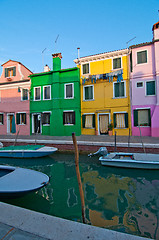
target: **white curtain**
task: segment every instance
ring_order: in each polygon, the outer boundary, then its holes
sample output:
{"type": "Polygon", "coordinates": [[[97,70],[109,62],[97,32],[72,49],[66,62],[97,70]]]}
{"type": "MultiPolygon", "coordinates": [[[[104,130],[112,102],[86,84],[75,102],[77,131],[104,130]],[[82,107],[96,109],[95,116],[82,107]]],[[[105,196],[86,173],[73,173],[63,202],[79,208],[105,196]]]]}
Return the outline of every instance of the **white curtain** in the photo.
{"type": "Polygon", "coordinates": [[[94,116],[90,115],[86,115],[85,124],[85,128],[92,128],[93,127],[92,124],[92,117],[94,116]]]}
{"type": "Polygon", "coordinates": [[[108,129],[108,121],[109,123],[108,115],[104,114],[106,115],[99,115],[100,130],[100,133],[107,133],[108,129]]]}
{"type": "Polygon", "coordinates": [[[117,114],[116,115],[116,127],[119,128],[125,128],[125,116],[124,118],[125,114],[121,113],[117,114]]]}

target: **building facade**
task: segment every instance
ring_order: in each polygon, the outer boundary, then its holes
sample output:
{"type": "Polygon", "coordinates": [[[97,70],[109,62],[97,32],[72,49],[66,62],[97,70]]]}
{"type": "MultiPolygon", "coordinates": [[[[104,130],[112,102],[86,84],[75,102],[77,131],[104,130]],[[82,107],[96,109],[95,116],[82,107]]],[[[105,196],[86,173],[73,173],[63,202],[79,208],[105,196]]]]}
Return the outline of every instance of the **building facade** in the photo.
{"type": "Polygon", "coordinates": [[[131,51],[130,56],[130,74],[131,90],[132,94],[131,98],[132,120],[132,135],[137,136],[141,135],[146,136],[159,137],[159,123],[158,119],[159,113],[159,22],[153,25],[153,38],[152,42],[148,42],[136,45],[130,47],[131,51]]]}
{"type": "Polygon", "coordinates": [[[30,115],[29,98],[30,80],[28,76],[33,73],[21,63],[13,60],[10,60],[3,64],[2,65],[3,69],[2,70],[2,74],[0,78],[0,133],[5,135],[15,133],[21,135],[30,135],[30,115]]]}
{"type": "Polygon", "coordinates": [[[127,48],[122,50],[116,51],[100,54],[89,56],[79,58],[74,61],[80,69],[80,73],[81,93],[81,116],[82,134],[97,135],[108,134],[109,130],[113,129],[113,135],[115,132],[119,135],[129,135],[131,128],[130,104],[129,89],[129,71],[128,56],[129,52],[127,48]]]}
{"type": "Polygon", "coordinates": [[[30,102],[31,124],[31,134],[35,134],[38,133],[43,135],[58,136],[70,136],[74,131],[77,136],[81,134],[80,111],[80,78],[79,71],[78,67],[66,69],[61,69],[61,53],[57,54],[53,54],[53,71],[49,71],[51,70],[46,67],[45,72],[41,73],[33,74],[30,76],[31,80],[31,95],[30,102]]]}

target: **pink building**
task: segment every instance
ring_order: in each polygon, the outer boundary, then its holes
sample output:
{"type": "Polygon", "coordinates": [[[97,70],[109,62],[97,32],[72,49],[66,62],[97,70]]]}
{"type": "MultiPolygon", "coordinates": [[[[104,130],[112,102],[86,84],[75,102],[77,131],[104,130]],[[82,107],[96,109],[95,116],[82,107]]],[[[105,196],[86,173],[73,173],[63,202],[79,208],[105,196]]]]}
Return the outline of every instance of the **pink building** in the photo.
{"type": "Polygon", "coordinates": [[[28,76],[33,73],[21,63],[13,60],[10,60],[3,64],[2,65],[3,69],[2,74],[0,78],[0,134],[12,134],[16,126],[16,134],[23,135],[30,135],[30,109],[29,98],[30,80],[28,76]]]}
{"type": "Polygon", "coordinates": [[[139,136],[141,131],[142,136],[148,136],[159,137],[159,22],[153,25],[153,39],[151,42],[141,43],[143,44],[134,45],[130,47],[131,51],[130,56],[130,75],[131,95],[132,93],[131,99],[132,121],[132,135],[139,136]]]}

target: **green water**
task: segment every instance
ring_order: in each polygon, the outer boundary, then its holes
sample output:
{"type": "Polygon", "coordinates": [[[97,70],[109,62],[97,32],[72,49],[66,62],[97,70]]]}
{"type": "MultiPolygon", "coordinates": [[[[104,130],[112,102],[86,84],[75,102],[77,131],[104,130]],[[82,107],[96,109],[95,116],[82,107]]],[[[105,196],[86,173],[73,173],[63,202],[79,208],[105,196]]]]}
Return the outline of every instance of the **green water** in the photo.
{"type": "MultiPolygon", "coordinates": [[[[86,219],[88,224],[102,227],[118,231],[151,238],[159,239],[159,170],[144,170],[126,169],[101,166],[97,159],[93,158],[89,158],[85,155],[80,155],[80,169],[85,197],[86,219]]],[[[39,159],[1,159],[0,164],[4,164],[23,167],[40,171],[51,177],[50,183],[45,187],[39,191],[18,199],[6,200],[4,202],[47,214],[72,220],[82,222],[80,199],[74,161],[74,154],[66,154],[54,153],[51,157],[47,157],[39,159]]]]}

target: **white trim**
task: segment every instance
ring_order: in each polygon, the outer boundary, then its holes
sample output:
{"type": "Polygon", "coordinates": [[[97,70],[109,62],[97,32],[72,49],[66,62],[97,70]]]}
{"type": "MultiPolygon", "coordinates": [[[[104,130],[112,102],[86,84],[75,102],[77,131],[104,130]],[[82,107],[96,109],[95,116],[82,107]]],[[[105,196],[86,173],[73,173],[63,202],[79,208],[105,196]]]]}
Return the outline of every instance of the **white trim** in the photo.
{"type": "Polygon", "coordinates": [[[115,56],[117,57],[113,57],[112,60],[112,71],[117,70],[123,69],[122,68],[122,57],[120,56],[115,56]],[[113,61],[114,59],[118,59],[119,57],[121,60],[121,67],[119,68],[115,68],[114,70],[113,65],[113,61]]]}
{"type": "Polygon", "coordinates": [[[27,121],[27,113],[25,112],[17,112],[17,114],[20,114],[20,123],[19,124],[15,123],[18,125],[23,125],[23,126],[27,124],[25,123],[26,124],[22,123],[21,122],[21,114],[26,114],[26,123],[27,121]]]}
{"type": "Polygon", "coordinates": [[[41,86],[37,86],[39,87],[34,87],[34,101],[40,101],[41,101],[41,86]],[[35,97],[35,90],[36,88],[40,88],[40,99],[38,99],[36,100],[35,97]]]}
{"type": "Polygon", "coordinates": [[[144,81],[146,82],[145,87],[145,96],[147,97],[151,97],[156,96],[156,81],[154,80],[146,80],[148,81],[144,81]],[[147,82],[155,82],[155,94],[153,95],[147,95],[147,82]]]}
{"type": "MultiPolygon", "coordinates": [[[[51,117],[51,113],[53,112],[50,111],[43,111],[45,112],[41,112],[43,113],[41,114],[50,113],[50,117],[51,117]]],[[[42,124],[41,122],[42,126],[50,126],[50,124],[42,124]]]]}
{"type": "MultiPolygon", "coordinates": [[[[65,113],[70,112],[74,112],[75,114],[75,110],[64,110],[63,113],[64,113],[67,112],[65,113]]],[[[63,124],[63,126],[74,126],[76,124],[63,124]]]]}
{"type": "Polygon", "coordinates": [[[136,88],[144,88],[144,81],[139,81],[137,82],[136,83],[136,88]],[[143,83],[143,86],[139,87],[137,87],[137,83],[143,83]]]}
{"type": "Polygon", "coordinates": [[[47,101],[45,100],[51,100],[51,85],[47,85],[43,86],[43,100],[47,101]],[[50,98],[49,99],[45,99],[44,96],[44,91],[45,93],[44,88],[45,88],[49,87],[50,89],[50,98]]]}
{"type": "MultiPolygon", "coordinates": [[[[31,118],[32,116],[32,134],[37,134],[35,133],[34,124],[34,116],[36,115],[40,115],[40,117],[41,117],[41,113],[32,113],[31,118]]],[[[40,120],[40,133],[42,133],[42,128],[41,119],[40,120]]]]}
{"type": "Polygon", "coordinates": [[[86,63],[82,63],[81,66],[81,75],[87,76],[90,75],[90,71],[91,73],[90,68],[90,62],[84,62],[86,63]],[[84,75],[83,71],[83,65],[87,65],[85,64],[89,64],[89,73],[85,73],[84,75]]]}
{"type": "Polygon", "coordinates": [[[83,86],[83,102],[84,101],[93,101],[94,99],[94,85],[87,85],[83,86]],[[85,99],[85,90],[84,89],[87,87],[93,87],[93,99],[85,99]]]}
{"type": "Polygon", "coordinates": [[[120,82],[113,82],[113,99],[127,98],[125,97],[127,97],[126,94],[126,81],[121,81],[121,83],[124,83],[124,96],[119,97],[121,96],[117,97],[115,97],[115,89],[114,85],[120,82]]]}
{"type": "Polygon", "coordinates": [[[73,99],[74,97],[74,83],[68,83],[64,84],[64,99],[73,99]],[[66,97],[66,86],[68,85],[72,85],[72,97],[66,97]]]}
{"type": "Polygon", "coordinates": [[[136,51],[136,65],[139,66],[143,65],[148,64],[148,50],[146,49],[141,49],[143,50],[136,51]],[[143,63],[138,63],[138,60],[137,62],[138,58],[137,57],[137,53],[142,52],[143,52],[146,51],[147,53],[147,62],[143,63]]]}
{"type": "Polygon", "coordinates": [[[21,101],[28,101],[29,99],[29,89],[27,88],[21,88],[21,101]],[[28,99],[27,100],[23,100],[23,90],[27,90],[27,97],[28,99]]]}
{"type": "Polygon", "coordinates": [[[3,123],[0,122],[0,125],[4,125],[4,112],[0,112],[0,116],[2,113],[3,117],[3,123]]]}
{"type": "Polygon", "coordinates": [[[7,113],[7,133],[11,133],[10,128],[10,116],[15,116],[15,114],[13,113],[7,113]]]}

